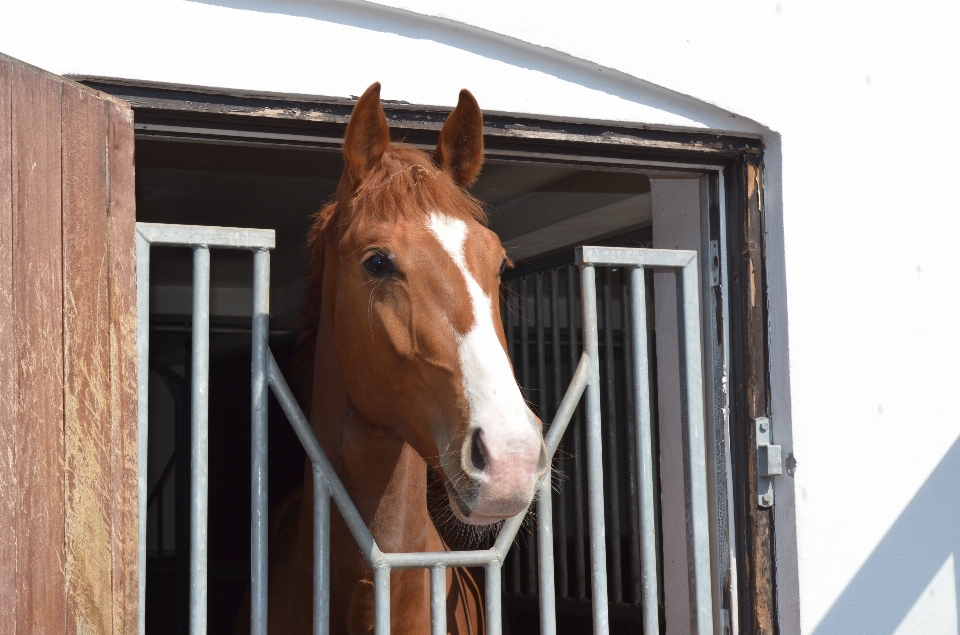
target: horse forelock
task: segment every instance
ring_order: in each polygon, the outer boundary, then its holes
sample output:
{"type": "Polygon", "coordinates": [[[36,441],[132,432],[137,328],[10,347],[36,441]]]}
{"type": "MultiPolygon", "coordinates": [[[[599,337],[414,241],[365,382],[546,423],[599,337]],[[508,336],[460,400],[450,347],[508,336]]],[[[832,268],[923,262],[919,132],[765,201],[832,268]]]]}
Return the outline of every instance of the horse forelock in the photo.
{"type": "Polygon", "coordinates": [[[357,187],[346,210],[334,199],[313,215],[313,222],[308,233],[307,246],[309,265],[305,303],[301,318],[294,369],[303,410],[309,419],[313,380],[313,364],[321,312],[325,252],[336,228],[343,230],[352,225],[400,220],[426,219],[440,209],[449,218],[488,224],[488,217],[482,203],[454,182],[426,153],[411,147],[391,145],[386,150],[379,163],[357,187]]]}
{"type": "Polygon", "coordinates": [[[390,145],[378,164],[357,188],[348,212],[338,221],[342,225],[365,221],[386,222],[426,217],[437,210],[443,210],[444,215],[465,220],[471,219],[486,226],[487,216],[482,203],[464,190],[425,153],[414,148],[390,145]]]}

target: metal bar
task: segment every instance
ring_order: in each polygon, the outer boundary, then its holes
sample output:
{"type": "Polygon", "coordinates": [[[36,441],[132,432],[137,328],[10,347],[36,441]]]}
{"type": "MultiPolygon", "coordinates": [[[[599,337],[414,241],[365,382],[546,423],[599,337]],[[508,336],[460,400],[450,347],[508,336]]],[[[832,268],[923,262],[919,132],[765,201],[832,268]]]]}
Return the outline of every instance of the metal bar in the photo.
{"type": "Polygon", "coordinates": [[[529,399],[530,379],[529,348],[529,333],[527,317],[527,278],[523,277],[518,280],[519,304],[520,342],[521,378],[522,386],[524,392],[524,396],[529,399]]]}
{"type": "Polygon", "coordinates": [[[689,250],[669,250],[585,246],[576,248],[575,257],[577,264],[590,264],[596,266],[634,266],[679,269],[684,268],[696,258],[696,252],[689,250]]]}
{"type": "Polygon", "coordinates": [[[185,386],[183,398],[177,405],[175,444],[176,465],[175,498],[175,543],[177,547],[175,555],[176,571],[176,635],[188,635],[190,616],[190,564],[191,560],[190,541],[190,516],[192,479],[191,426],[191,392],[193,371],[192,366],[192,335],[187,337],[183,345],[184,379],[185,386]]]}
{"type": "Polygon", "coordinates": [[[330,595],[330,490],[321,469],[315,463],[312,467],[314,493],[313,540],[314,557],[313,564],[313,635],[329,635],[330,595]]]}
{"type": "Polygon", "coordinates": [[[659,616],[658,563],[656,532],[654,477],[656,462],[653,452],[647,324],[645,275],[643,268],[632,268],[630,272],[630,290],[632,317],[633,364],[636,374],[633,384],[637,449],[637,477],[639,489],[639,505],[643,625],[643,635],[660,635],[659,616]]]}
{"type": "Polygon", "coordinates": [[[446,567],[438,565],[430,568],[431,608],[431,635],[447,635],[446,593],[447,589],[446,584],[446,567]]]}
{"type": "MultiPolygon", "coordinates": [[[[516,300],[517,306],[517,316],[519,313],[519,293],[513,289],[520,283],[506,282],[507,296],[507,309],[506,321],[508,352],[512,367],[516,370],[516,361],[514,320],[515,314],[513,309],[513,305],[516,300]]],[[[519,559],[519,550],[515,549],[509,556],[510,564],[508,568],[510,573],[511,590],[515,593],[519,593],[520,589],[519,576],[520,578],[519,559]]],[[[503,576],[507,573],[502,571],[503,576]]]]}
{"type": "Polygon", "coordinates": [[[603,427],[606,434],[607,449],[610,451],[606,459],[608,474],[605,480],[610,503],[608,507],[610,527],[609,526],[612,572],[612,601],[618,603],[622,601],[622,577],[619,499],[619,476],[618,465],[615,381],[611,289],[611,269],[604,268],[602,274],[602,296],[604,343],[604,389],[606,400],[606,420],[603,427]]]}
{"type": "Polygon", "coordinates": [[[198,246],[193,249],[193,317],[191,399],[191,510],[190,540],[191,544],[190,579],[190,635],[205,635],[207,630],[207,556],[208,490],[208,417],[209,385],[209,336],[210,252],[206,246],[198,246]]]}
{"type": "Polygon", "coordinates": [[[595,635],[607,635],[609,630],[604,509],[602,459],[602,436],[596,302],[596,288],[595,271],[593,265],[583,265],[581,269],[581,285],[583,320],[584,348],[590,363],[590,376],[586,391],[586,433],[588,480],[588,516],[589,526],[593,629],[595,635]]]}
{"type": "MultiPolygon", "coordinates": [[[[544,440],[548,458],[552,457],[583,393],[589,380],[590,370],[590,359],[584,354],[579,364],[573,379],[562,401],[553,425],[551,425],[544,440]]],[[[505,521],[491,551],[496,553],[502,561],[524,520],[526,513],[521,513],[505,521]]],[[[386,554],[391,557],[399,554],[386,554]]]]}
{"type": "MultiPolygon", "coordinates": [[[[534,285],[534,314],[536,345],[536,362],[538,397],[536,401],[541,419],[546,421],[549,417],[547,409],[548,396],[546,388],[545,367],[545,338],[542,275],[538,273],[533,275],[534,285]]],[[[529,541],[526,551],[527,569],[526,584],[528,593],[533,594],[538,593],[537,580],[537,559],[539,534],[531,528],[529,532],[529,541]]]]}
{"type": "Polygon", "coordinates": [[[711,593],[710,548],[705,449],[705,422],[703,402],[703,381],[697,261],[695,256],[677,275],[680,324],[682,333],[680,338],[681,354],[681,376],[685,398],[684,426],[687,445],[686,457],[690,478],[687,523],[690,582],[694,631],[700,635],[713,634],[713,606],[711,593]]]}
{"type": "Polygon", "coordinates": [[[391,620],[390,615],[391,608],[390,603],[390,574],[391,570],[388,566],[374,567],[374,635],[390,635],[391,620]]]}
{"type": "Polygon", "coordinates": [[[508,356],[512,365],[514,362],[514,338],[515,336],[513,323],[514,319],[513,306],[515,293],[510,282],[503,282],[506,309],[504,322],[505,324],[505,331],[508,348],[508,356]]]}
{"type": "Polygon", "coordinates": [[[496,540],[492,550],[498,552],[502,561],[510,548],[526,516],[526,511],[505,521],[496,540]]]}
{"type": "MultiPolygon", "coordinates": [[[[516,361],[514,320],[515,316],[513,304],[517,303],[517,317],[520,305],[519,294],[514,288],[519,282],[508,281],[503,284],[506,291],[506,304],[505,327],[508,350],[508,354],[512,367],[516,370],[516,361]]],[[[520,593],[519,547],[508,553],[510,564],[508,568],[510,575],[510,587],[514,593],[520,593]]],[[[496,574],[500,577],[506,577],[507,572],[498,566],[496,574]]],[[[497,584],[504,583],[502,579],[497,584]]]]}
{"type": "MultiPolygon", "coordinates": [[[[637,457],[636,415],[634,387],[633,348],[633,334],[631,328],[632,322],[628,270],[620,268],[621,312],[622,318],[625,415],[625,425],[627,440],[627,457],[637,457]]],[[[627,478],[629,517],[630,583],[630,603],[641,604],[642,592],[639,534],[639,505],[637,487],[637,473],[627,465],[627,478]]]]}
{"type": "MultiPolygon", "coordinates": [[[[566,475],[566,464],[565,457],[562,453],[556,462],[559,477],[556,482],[558,515],[557,530],[559,547],[558,552],[558,558],[559,596],[569,598],[567,544],[566,501],[565,483],[566,475]]],[[[562,380],[559,299],[559,282],[557,269],[552,269],[550,273],[550,304],[553,376],[553,395],[554,415],[559,407],[562,396],[562,380]]]]}
{"type": "Polygon", "coordinates": [[[438,552],[409,552],[387,553],[382,554],[382,563],[394,570],[408,569],[427,568],[438,566],[450,567],[457,566],[485,566],[493,560],[500,558],[500,554],[491,548],[481,550],[452,551],[438,552]]]}
{"type": "Polygon", "coordinates": [[[193,247],[204,246],[210,248],[257,249],[275,249],[275,230],[187,225],[147,223],[139,222],[136,231],[150,243],[158,245],[193,247]]]}
{"type": "Polygon", "coordinates": [[[590,361],[587,355],[583,353],[566,392],[558,408],[553,422],[547,431],[544,441],[548,458],[555,454],[564,433],[575,412],[580,399],[589,381],[590,375],[590,361]]]}
{"type": "Polygon", "coordinates": [[[163,495],[163,488],[161,487],[159,491],[156,508],[157,511],[156,516],[156,543],[157,555],[162,558],[164,549],[163,522],[164,518],[163,495]]]}
{"type": "Polygon", "coordinates": [[[493,560],[485,567],[485,593],[486,631],[487,635],[502,635],[502,609],[501,576],[500,572],[501,564],[499,560],[493,560]]]}
{"type": "MultiPolygon", "coordinates": [[[[736,515],[732,512],[735,508],[732,462],[730,446],[730,400],[728,383],[730,379],[730,318],[729,312],[730,300],[728,295],[729,285],[726,243],[727,238],[725,178],[722,170],[717,170],[718,192],[717,201],[719,206],[720,236],[722,318],[723,366],[724,388],[724,413],[723,420],[725,444],[724,451],[726,469],[726,490],[728,551],[729,557],[729,599],[728,610],[733,617],[739,615],[738,580],[738,569],[736,547],[736,515]]],[[[739,635],[739,623],[737,619],[731,619],[731,635],[739,635]]]]}
{"type": "Polygon", "coordinates": [[[384,556],[375,543],[366,525],[328,459],[295,398],[280,371],[272,352],[268,353],[268,380],[274,394],[291,424],[312,464],[317,465],[321,470],[330,489],[331,496],[358,546],[370,564],[375,568],[382,565],[384,556]]]}
{"type": "Polygon", "coordinates": [[[138,396],[138,562],[138,631],[141,635],[145,633],[146,546],[147,508],[148,412],[149,376],[149,294],[150,248],[149,242],[138,231],[136,238],[137,314],[138,396]]]}
{"type": "MultiPolygon", "coordinates": [[[[574,553],[575,574],[577,598],[586,599],[586,564],[583,490],[583,469],[584,459],[582,437],[581,414],[576,412],[572,434],[573,448],[573,466],[574,532],[575,536],[574,553]]],[[[576,294],[574,290],[575,267],[568,266],[566,272],[568,343],[568,353],[569,365],[572,375],[577,365],[577,359],[576,294]]]]}
{"type": "Polygon", "coordinates": [[[538,512],[537,516],[539,557],[539,601],[540,609],[541,635],[556,635],[556,614],[554,581],[553,526],[552,511],[551,480],[548,474],[542,481],[539,487],[539,496],[537,506],[538,512]]]}
{"type": "Polygon", "coordinates": [[[517,542],[511,550],[507,552],[509,558],[510,592],[517,594],[521,594],[522,592],[520,563],[521,557],[519,541],[517,542]]]}
{"type": "Polygon", "coordinates": [[[538,273],[534,277],[534,298],[536,334],[537,366],[537,377],[539,396],[537,402],[542,420],[547,420],[550,416],[548,409],[548,393],[546,383],[545,334],[542,275],[538,273]]]}
{"type": "MultiPolygon", "coordinates": [[[[522,392],[525,399],[530,399],[529,333],[527,314],[528,307],[527,298],[527,277],[520,277],[518,281],[519,320],[520,334],[520,359],[522,392]]],[[[518,542],[514,551],[514,557],[511,563],[511,580],[514,593],[523,593],[523,588],[521,582],[521,571],[522,545],[518,542]]]]}
{"type": "Polygon", "coordinates": [[[269,330],[270,255],[266,248],[254,251],[253,304],[251,366],[251,558],[251,635],[267,635],[268,581],[268,523],[269,517],[267,484],[268,472],[268,440],[267,429],[268,407],[268,387],[266,375],[266,360],[269,330]]]}

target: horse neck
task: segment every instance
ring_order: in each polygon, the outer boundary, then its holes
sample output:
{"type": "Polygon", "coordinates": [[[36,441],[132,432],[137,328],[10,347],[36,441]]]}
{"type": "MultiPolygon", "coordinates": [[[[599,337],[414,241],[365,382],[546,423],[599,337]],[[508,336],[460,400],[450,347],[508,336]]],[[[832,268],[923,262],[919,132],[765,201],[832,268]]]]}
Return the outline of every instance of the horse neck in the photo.
{"type": "MultiPolygon", "coordinates": [[[[376,425],[362,416],[351,401],[345,385],[336,350],[335,301],[324,302],[317,338],[311,420],[315,433],[380,548],[386,552],[426,550],[430,541],[429,530],[434,528],[426,506],[426,464],[416,451],[390,428],[376,425]]],[[[323,285],[323,298],[335,298],[336,264],[328,256],[323,285]]]]}

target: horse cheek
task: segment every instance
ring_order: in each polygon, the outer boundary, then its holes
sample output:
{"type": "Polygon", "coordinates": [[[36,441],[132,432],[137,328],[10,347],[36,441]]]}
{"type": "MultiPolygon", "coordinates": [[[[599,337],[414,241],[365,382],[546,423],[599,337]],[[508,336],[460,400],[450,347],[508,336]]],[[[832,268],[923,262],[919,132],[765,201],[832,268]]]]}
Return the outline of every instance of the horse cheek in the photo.
{"type": "Polygon", "coordinates": [[[349,284],[341,284],[338,291],[336,348],[349,392],[354,399],[373,400],[383,396],[384,381],[396,372],[398,365],[411,356],[410,346],[406,343],[401,329],[403,317],[396,312],[404,304],[398,301],[396,290],[380,285],[372,286],[365,280],[355,281],[351,280],[349,284]]]}
{"type": "Polygon", "coordinates": [[[403,365],[414,359],[417,353],[415,334],[415,320],[409,301],[398,293],[392,293],[388,296],[377,302],[371,312],[371,328],[372,344],[375,348],[374,354],[387,364],[391,373],[400,372],[403,365]],[[380,357],[385,353],[392,354],[393,359],[388,361],[380,357]]]}

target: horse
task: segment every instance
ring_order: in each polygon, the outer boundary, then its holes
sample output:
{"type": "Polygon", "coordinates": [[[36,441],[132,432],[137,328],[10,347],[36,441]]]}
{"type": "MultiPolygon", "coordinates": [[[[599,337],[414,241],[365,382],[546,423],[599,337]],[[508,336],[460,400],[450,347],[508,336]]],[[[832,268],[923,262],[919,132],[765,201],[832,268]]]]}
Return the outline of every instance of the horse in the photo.
{"type": "MultiPolygon", "coordinates": [[[[343,142],[344,169],[333,200],[317,213],[308,237],[310,261],[303,346],[313,361],[305,365],[311,426],[380,548],[385,552],[440,551],[451,549],[428,511],[428,468],[441,481],[452,516],[468,527],[489,526],[527,510],[549,467],[539,418],[528,407],[515,380],[499,315],[500,277],[510,263],[497,235],[486,227],[486,210],[466,191],[479,175],[483,161],[483,115],[473,95],[465,89],[445,122],[432,157],[415,148],[393,143],[380,101],[380,84],[375,82],[359,98],[350,117],[343,142]]],[[[268,603],[269,633],[311,633],[313,481],[308,461],[302,492],[281,503],[271,519],[271,560],[268,603]]],[[[373,628],[373,573],[335,507],[330,519],[330,627],[332,633],[371,633],[373,628]]],[[[417,569],[391,572],[391,633],[429,633],[429,571],[417,569]]],[[[475,570],[447,569],[448,630],[457,635],[485,633],[482,579],[475,570]]]]}

